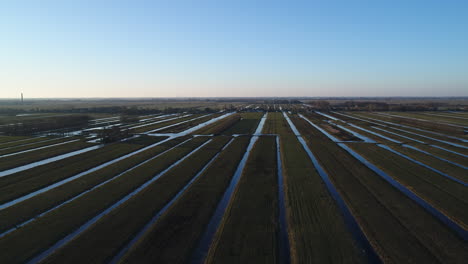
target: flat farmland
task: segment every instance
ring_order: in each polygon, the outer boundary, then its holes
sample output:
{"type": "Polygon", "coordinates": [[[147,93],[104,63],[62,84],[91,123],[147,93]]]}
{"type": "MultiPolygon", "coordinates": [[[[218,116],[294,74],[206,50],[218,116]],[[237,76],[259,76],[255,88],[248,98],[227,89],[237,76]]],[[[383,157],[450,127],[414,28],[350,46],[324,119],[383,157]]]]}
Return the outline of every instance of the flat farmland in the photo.
{"type": "MultiPolygon", "coordinates": [[[[468,258],[468,142],[459,127],[448,129],[440,127],[441,122],[463,127],[466,122],[464,114],[445,112],[356,112],[314,111],[302,104],[257,102],[237,103],[221,111],[198,111],[208,107],[220,108],[220,102],[184,104],[198,110],[194,112],[141,113],[122,125],[118,115],[96,113],[84,134],[76,133],[72,136],[0,136],[0,263],[293,263],[465,263],[468,258]],[[107,126],[111,132],[124,134],[111,142],[102,141],[100,132],[107,126]]],[[[40,119],[42,114],[24,119],[40,119]]],[[[46,112],[43,116],[61,114],[46,112]]]]}

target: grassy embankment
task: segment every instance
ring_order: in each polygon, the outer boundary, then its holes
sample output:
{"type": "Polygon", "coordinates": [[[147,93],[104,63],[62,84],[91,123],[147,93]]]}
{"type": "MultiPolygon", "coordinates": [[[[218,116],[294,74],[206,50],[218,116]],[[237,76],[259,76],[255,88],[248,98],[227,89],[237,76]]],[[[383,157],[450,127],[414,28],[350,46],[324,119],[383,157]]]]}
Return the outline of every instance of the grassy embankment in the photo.
{"type": "Polygon", "coordinates": [[[217,137],[206,145],[196,153],[188,158],[166,173],[163,176],[109,214],[104,217],[92,227],[55,254],[48,258],[46,263],[87,263],[94,262],[101,263],[108,262],[111,257],[118,253],[119,249],[131,240],[135,234],[183,188],[205,165],[231,138],[226,137],[217,137]],[[119,229],[119,233],[114,231],[119,229]]]}
{"type": "MultiPolygon", "coordinates": [[[[293,118],[294,122],[307,141],[309,146],[325,169],[336,187],[348,205],[366,235],[383,260],[389,263],[438,263],[443,262],[460,263],[468,257],[465,243],[453,232],[424,209],[403,194],[351,156],[304,120],[299,118],[293,118]]],[[[372,144],[361,144],[366,146],[372,144]]]]}
{"type": "Polygon", "coordinates": [[[185,263],[189,262],[192,253],[203,233],[217,205],[228,185],[245,151],[250,139],[249,137],[238,137],[229,145],[207,169],[179,198],[173,205],[130,250],[123,260],[124,263],[185,263]]]}
{"type": "Polygon", "coordinates": [[[184,144],[137,168],[126,173],[120,177],[102,186],[71,202],[25,226],[11,233],[0,239],[0,247],[10,254],[0,255],[0,263],[16,263],[23,262],[27,260],[51,246],[57,241],[73,231],[83,224],[91,218],[107,208],[139,186],[187,154],[207,140],[207,138],[196,138],[184,144]]]}
{"type": "Polygon", "coordinates": [[[260,137],[256,143],[248,159],[245,169],[223,218],[207,257],[206,263],[279,263],[278,253],[279,227],[278,191],[275,137],[260,137]]]}
{"type": "Polygon", "coordinates": [[[291,248],[291,263],[318,263],[329,262],[340,263],[344,262],[353,263],[362,263],[363,261],[352,237],[346,227],[340,211],[314,167],[306,152],[290,128],[286,120],[281,113],[269,113],[263,133],[280,134],[281,153],[283,164],[283,171],[288,229],[291,248]]]}

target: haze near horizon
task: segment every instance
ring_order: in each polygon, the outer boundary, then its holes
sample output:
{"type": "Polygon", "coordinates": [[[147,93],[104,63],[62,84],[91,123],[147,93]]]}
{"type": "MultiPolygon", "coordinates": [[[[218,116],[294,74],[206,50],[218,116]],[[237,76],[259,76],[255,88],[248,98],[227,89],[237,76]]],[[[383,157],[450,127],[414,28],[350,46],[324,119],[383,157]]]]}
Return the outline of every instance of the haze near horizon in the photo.
{"type": "Polygon", "coordinates": [[[22,92],[29,98],[106,97],[195,97],[310,96],[468,96],[468,15],[468,2],[464,1],[341,1],[175,1],[20,1],[0,3],[0,98],[18,98],[22,92]]]}

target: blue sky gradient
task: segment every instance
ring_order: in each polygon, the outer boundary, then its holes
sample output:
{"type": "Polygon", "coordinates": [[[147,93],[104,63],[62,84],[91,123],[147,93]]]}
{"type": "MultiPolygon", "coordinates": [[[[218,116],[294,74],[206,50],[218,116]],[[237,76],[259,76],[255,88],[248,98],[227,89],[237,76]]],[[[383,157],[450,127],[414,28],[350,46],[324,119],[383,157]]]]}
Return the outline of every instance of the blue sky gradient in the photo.
{"type": "Polygon", "coordinates": [[[17,0],[1,2],[0,10],[0,98],[17,97],[22,90],[27,97],[119,97],[252,96],[468,96],[468,1],[400,1],[343,0],[319,1],[177,1],[77,1],[28,1],[17,0]]]}

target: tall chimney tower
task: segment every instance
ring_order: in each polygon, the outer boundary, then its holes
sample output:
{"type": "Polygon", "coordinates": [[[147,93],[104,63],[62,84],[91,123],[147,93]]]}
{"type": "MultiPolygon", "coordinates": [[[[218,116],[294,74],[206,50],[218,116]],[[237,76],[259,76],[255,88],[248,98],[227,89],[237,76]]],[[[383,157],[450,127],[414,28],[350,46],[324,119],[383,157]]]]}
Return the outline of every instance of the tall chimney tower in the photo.
{"type": "Polygon", "coordinates": [[[23,105],[23,93],[21,93],[21,102],[23,105]]]}

